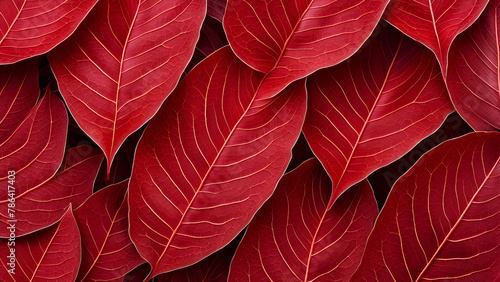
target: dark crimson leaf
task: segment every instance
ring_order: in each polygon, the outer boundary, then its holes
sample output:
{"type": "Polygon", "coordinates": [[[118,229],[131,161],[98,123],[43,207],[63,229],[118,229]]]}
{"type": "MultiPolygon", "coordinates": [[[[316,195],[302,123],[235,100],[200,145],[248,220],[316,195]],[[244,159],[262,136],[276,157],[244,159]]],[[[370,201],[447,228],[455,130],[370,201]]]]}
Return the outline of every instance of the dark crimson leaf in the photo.
{"type": "Polygon", "coordinates": [[[361,265],[352,278],[353,281],[379,280],[384,281],[433,281],[438,280],[455,281],[459,280],[476,281],[496,281],[500,272],[500,210],[499,188],[500,184],[500,133],[481,133],[470,133],[470,134],[445,142],[427,153],[405,174],[395,184],[368,240],[361,265]]]}
{"type": "Polygon", "coordinates": [[[229,281],[347,281],[357,268],[363,252],[365,244],[378,212],[374,196],[369,183],[364,181],[346,192],[336,204],[329,210],[327,208],[332,186],[327,174],[316,159],[310,159],[281,179],[274,194],[259,211],[251,222],[243,240],[240,244],[231,264],[229,281]]]}
{"type": "Polygon", "coordinates": [[[36,281],[74,281],[79,268],[81,255],[80,236],[79,230],[72,213],[70,206],[59,221],[50,227],[23,237],[18,237],[14,240],[4,239],[0,239],[0,248],[2,268],[0,272],[0,280],[5,282],[36,281]],[[14,248],[15,264],[14,274],[9,272],[12,260],[8,257],[14,248]],[[14,244],[8,244],[14,242],[14,244]]]}
{"type": "Polygon", "coordinates": [[[279,92],[292,82],[308,75],[319,69],[334,65],[350,57],[363,43],[369,36],[377,24],[389,0],[360,0],[344,1],[322,0],[299,0],[292,2],[277,0],[251,0],[247,1],[235,0],[228,0],[224,21],[224,28],[230,44],[236,55],[252,68],[267,74],[266,78],[259,90],[259,95],[263,97],[271,97],[279,92]]]}
{"type": "Polygon", "coordinates": [[[128,208],[126,197],[128,181],[124,181],[119,183],[106,187],[93,195],[82,205],[74,211],[74,215],[82,236],[82,261],[77,279],[77,281],[122,281],[126,273],[145,262],[136,250],[129,237],[128,232],[128,208]]]}
{"type": "MultiPolygon", "coordinates": [[[[80,205],[92,194],[93,184],[103,156],[100,150],[87,146],[79,146],[66,151],[63,163],[57,174],[52,178],[41,184],[31,187],[22,193],[17,190],[18,177],[22,172],[16,175],[15,190],[14,195],[15,203],[16,235],[21,236],[41,229],[49,226],[57,222],[66,211],[70,202],[75,208],[80,205]]],[[[6,229],[10,224],[9,208],[10,198],[0,201],[0,237],[9,237],[9,230],[6,229]]]]}
{"type": "Polygon", "coordinates": [[[39,97],[38,78],[38,59],[29,59],[14,65],[0,66],[0,144],[4,142],[13,132],[17,127],[25,118],[36,103],[39,97]]]}
{"type": "Polygon", "coordinates": [[[489,0],[462,1],[436,0],[392,0],[387,8],[383,18],[410,37],[422,43],[434,52],[440,64],[444,76],[446,77],[447,73],[447,68],[448,54],[450,46],[457,35],[468,28],[479,16],[487,4],[489,0]]]}
{"type": "Polygon", "coordinates": [[[291,156],[291,150],[299,135],[306,109],[306,99],[305,84],[303,80],[292,84],[280,95],[272,99],[261,99],[255,95],[263,75],[246,66],[234,55],[229,47],[223,47],[196,66],[182,81],[155,117],[148,125],[137,147],[130,184],[129,198],[130,210],[130,236],[140,253],[153,267],[150,277],[165,272],[185,267],[199,261],[229,243],[248,223],[257,210],[272,193],[276,184],[286,168],[291,156]]]}
{"type": "Polygon", "coordinates": [[[200,33],[200,37],[198,41],[192,58],[190,62],[186,68],[185,73],[188,73],[194,66],[214,52],[218,49],[228,44],[227,39],[224,32],[222,24],[218,21],[208,16],[204,20],[200,33]]]}
{"type": "Polygon", "coordinates": [[[450,68],[447,83],[450,95],[456,109],[473,128],[478,131],[489,131],[500,130],[500,85],[499,81],[500,69],[500,43],[498,39],[500,35],[498,28],[498,15],[500,11],[500,1],[492,0],[476,23],[456,38],[450,50],[449,63],[450,68]]]}
{"type": "Polygon", "coordinates": [[[365,178],[375,170],[397,160],[424,138],[436,130],[453,109],[451,105],[437,61],[431,52],[423,46],[407,37],[388,24],[377,36],[370,39],[369,44],[349,60],[331,68],[319,71],[308,78],[307,86],[308,92],[308,111],[303,131],[312,150],[321,162],[330,176],[334,187],[329,206],[349,187],[365,178]]]}
{"type": "Polygon", "coordinates": [[[48,54],[49,60],[58,82],[61,93],[67,104],[70,111],[80,126],[104,151],[109,169],[116,152],[128,136],[138,129],[154,115],[175,86],[179,77],[192,56],[206,9],[206,3],[202,0],[180,1],[164,1],[148,0],[144,1],[102,0],[95,7],[72,37],[48,54]]]}
{"type": "Polygon", "coordinates": [[[0,14],[3,20],[0,23],[0,64],[10,64],[31,57],[45,53],[70,36],[95,4],[98,0],[53,0],[49,1],[39,0],[14,0],[10,1],[4,1],[0,7],[0,14]]]}
{"type": "Polygon", "coordinates": [[[396,161],[385,167],[379,169],[371,174],[368,178],[375,193],[376,200],[381,209],[393,185],[398,178],[414,165],[415,162],[425,153],[446,140],[458,137],[473,131],[463,119],[455,112],[452,112],[446,119],[438,130],[420,142],[405,155],[396,161]]]}
{"type": "MultiPolygon", "coordinates": [[[[33,187],[36,187],[48,181],[57,171],[61,164],[64,154],[65,144],[68,122],[68,116],[66,110],[62,101],[58,98],[48,89],[44,96],[14,131],[4,142],[0,144],[0,187],[4,187],[0,193],[0,201],[5,202],[8,198],[7,194],[8,178],[8,171],[15,171],[15,185],[10,185],[15,187],[15,195],[21,195],[33,187]]],[[[6,232],[5,230],[1,230],[0,232],[6,232]]]]}
{"type": "Polygon", "coordinates": [[[224,15],[227,2],[227,0],[207,0],[207,15],[218,20],[218,21],[222,23],[224,15]]]}

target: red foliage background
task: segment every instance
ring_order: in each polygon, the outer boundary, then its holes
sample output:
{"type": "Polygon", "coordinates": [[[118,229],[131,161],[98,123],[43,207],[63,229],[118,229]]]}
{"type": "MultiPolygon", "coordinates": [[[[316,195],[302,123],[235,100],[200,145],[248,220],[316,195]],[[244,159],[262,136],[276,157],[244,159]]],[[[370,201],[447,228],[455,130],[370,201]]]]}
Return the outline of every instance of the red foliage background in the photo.
{"type": "Polygon", "coordinates": [[[498,19],[500,0],[457,1],[387,0],[177,0],[173,1],[73,0],[14,0],[0,5],[0,281],[338,281],[500,280],[500,27],[498,19]]]}

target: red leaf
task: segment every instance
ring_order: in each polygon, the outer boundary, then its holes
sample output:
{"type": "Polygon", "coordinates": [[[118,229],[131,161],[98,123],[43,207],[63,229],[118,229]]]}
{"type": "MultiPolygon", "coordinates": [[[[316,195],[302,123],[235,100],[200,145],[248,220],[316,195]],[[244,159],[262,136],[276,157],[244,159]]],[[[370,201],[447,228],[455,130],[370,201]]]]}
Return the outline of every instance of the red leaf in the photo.
{"type": "Polygon", "coordinates": [[[199,262],[191,266],[171,272],[159,275],[154,277],[154,281],[163,282],[171,281],[172,282],[188,282],[192,281],[215,282],[219,281],[224,282],[228,281],[229,270],[230,264],[240,240],[242,239],[238,236],[227,246],[199,262]]]}
{"type": "MultiPolygon", "coordinates": [[[[68,122],[68,118],[66,110],[62,101],[58,98],[48,89],[45,95],[31,111],[29,114],[6,140],[0,144],[0,187],[7,187],[8,183],[8,171],[15,171],[15,185],[16,195],[21,195],[31,188],[42,184],[49,180],[57,171],[63,158],[68,122]]],[[[3,189],[0,193],[0,201],[5,201],[7,198],[7,189],[3,189]]]]}
{"type": "Polygon", "coordinates": [[[291,156],[290,151],[299,135],[305,113],[306,97],[304,81],[297,82],[289,86],[277,99],[258,99],[255,93],[262,75],[243,64],[231,51],[230,47],[224,47],[196,66],[182,81],[146,129],[137,147],[130,185],[130,235],[140,253],[154,267],[150,276],[188,266],[199,261],[224,246],[240,232],[263,203],[272,193],[277,182],[286,168],[291,156]]]}
{"type": "Polygon", "coordinates": [[[0,64],[10,64],[31,57],[45,53],[70,36],[95,4],[98,0],[79,1],[81,0],[53,0],[49,1],[39,0],[14,0],[10,1],[4,1],[0,7],[0,14],[3,20],[0,26],[0,64]]]}
{"type": "Polygon", "coordinates": [[[84,204],[74,211],[74,215],[82,236],[82,261],[77,281],[89,280],[94,281],[98,280],[113,281],[123,281],[123,277],[131,270],[138,266],[145,261],[140,257],[128,235],[128,208],[126,196],[128,180],[109,186],[92,195],[84,204]]]}
{"type": "Polygon", "coordinates": [[[206,10],[205,2],[201,0],[183,1],[144,1],[104,0],[99,2],[72,37],[48,54],[49,59],[59,85],[61,93],[67,104],[70,111],[80,126],[104,151],[109,169],[116,152],[127,137],[139,128],[155,114],[164,100],[173,89],[192,55],[206,10]]]}
{"type": "Polygon", "coordinates": [[[247,1],[235,0],[230,0],[227,4],[224,20],[224,27],[230,44],[236,55],[252,68],[268,74],[259,91],[263,97],[270,97],[276,94],[292,82],[308,75],[319,69],[334,65],[348,58],[359,48],[372,32],[380,18],[389,0],[359,0],[345,1],[319,0],[297,0],[293,4],[279,0],[251,0],[247,1]]]}
{"type": "Polygon", "coordinates": [[[457,110],[476,131],[491,131],[500,130],[500,55],[499,51],[500,45],[498,39],[500,35],[498,28],[498,15],[500,11],[500,1],[493,0],[478,20],[455,40],[450,50],[450,68],[447,83],[451,98],[457,110]]]}
{"type": "Polygon", "coordinates": [[[421,45],[405,36],[388,24],[377,37],[371,38],[369,44],[349,60],[337,66],[319,71],[308,78],[307,86],[308,92],[308,111],[303,131],[313,151],[325,168],[333,182],[333,191],[329,206],[349,187],[367,177],[371,172],[396,160],[402,156],[419,142],[438,128],[452,109],[438,64],[431,52],[421,45]]]}
{"type": "Polygon", "coordinates": [[[80,264],[81,249],[80,242],[80,234],[71,210],[71,205],[61,218],[59,222],[50,227],[29,235],[15,238],[14,242],[4,239],[0,240],[0,248],[2,267],[3,269],[0,273],[0,280],[5,282],[10,281],[47,281],[51,280],[60,281],[74,281],[80,264]],[[15,275],[8,272],[10,268],[9,263],[13,261],[8,257],[11,253],[10,249],[14,249],[15,259],[15,275]],[[7,245],[12,242],[16,245],[7,245]]]}
{"type": "Polygon", "coordinates": [[[369,183],[364,181],[343,195],[341,199],[328,211],[327,206],[332,186],[327,174],[316,159],[310,159],[282,178],[274,194],[253,219],[232,261],[229,281],[347,281],[358,266],[365,244],[378,212],[374,196],[369,183]]]}
{"type": "MultiPolygon", "coordinates": [[[[14,197],[15,201],[14,216],[17,221],[16,226],[16,236],[22,236],[49,226],[58,221],[65,212],[70,202],[75,208],[80,205],[92,194],[93,184],[98,170],[103,157],[99,150],[88,146],[79,146],[66,151],[63,164],[56,175],[51,179],[41,184],[31,187],[21,194],[17,189],[18,175],[16,177],[14,197]]],[[[7,228],[11,219],[8,211],[9,199],[0,201],[0,237],[9,237],[9,231],[7,228]]]]}
{"type": "Polygon", "coordinates": [[[472,133],[462,137],[447,141],[426,154],[404,175],[396,182],[368,240],[365,252],[359,268],[353,277],[353,281],[377,279],[383,281],[447,280],[496,281],[500,272],[500,214],[499,210],[500,204],[499,190],[500,184],[500,133],[472,133]]]}
{"type": "Polygon", "coordinates": [[[38,59],[26,60],[17,64],[4,66],[0,66],[0,144],[4,142],[13,132],[17,127],[25,118],[36,103],[39,95],[38,80],[38,59]]]}
{"type": "Polygon", "coordinates": [[[489,0],[461,1],[435,0],[433,1],[425,0],[392,0],[387,8],[383,18],[410,37],[422,43],[434,52],[440,64],[444,77],[447,75],[447,66],[448,54],[451,44],[457,35],[468,28],[479,16],[487,4],[489,0]]]}
{"type": "Polygon", "coordinates": [[[227,3],[227,0],[207,0],[207,15],[217,20],[222,23],[227,3]]]}

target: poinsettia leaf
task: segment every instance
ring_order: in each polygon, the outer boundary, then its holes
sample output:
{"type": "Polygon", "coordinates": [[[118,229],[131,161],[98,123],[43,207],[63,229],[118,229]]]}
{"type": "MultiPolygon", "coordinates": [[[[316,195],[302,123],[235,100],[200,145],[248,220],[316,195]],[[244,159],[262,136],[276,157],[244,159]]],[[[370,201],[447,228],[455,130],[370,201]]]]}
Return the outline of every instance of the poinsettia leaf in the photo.
{"type": "Polygon", "coordinates": [[[298,0],[291,3],[275,0],[251,0],[247,1],[235,0],[228,0],[224,17],[224,27],[229,42],[236,55],[252,68],[267,74],[266,79],[262,84],[259,90],[261,97],[271,97],[279,92],[292,82],[308,75],[319,69],[335,65],[351,56],[363,43],[369,36],[377,24],[389,0],[362,0],[344,1],[322,0],[298,0]]]}
{"type": "Polygon", "coordinates": [[[499,191],[500,183],[500,133],[477,132],[447,141],[422,156],[414,166],[396,182],[377,220],[370,236],[359,268],[351,279],[355,281],[361,280],[430,281],[440,280],[453,281],[460,280],[479,281],[492,281],[497,280],[500,267],[498,260],[500,256],[500,214],[498,210],[500,203],[499,191]]]}
{"type": "Polygon", "coordinates": [[[489,0],[461,1],[433,0],[435,1],[415,0],[394,0],[389,3],[383,17],[393,25],[410,37],[422,43],[434,52],[440,64],[444,76],[447,76],[448,55],[451,45],[457,35],[468,28],[479,16],[487,4],[489,0]]]}
{"type": "Polygon", "coordinates": [[[53,0],[49,1],[39,0],[13,0],[3,2],[0,8],[0,14],[3,20],[0,25],[0,64],[11,64],[27,58],[42,54],[50,50],[70,36],[96,3],[98,0],[89,0],[85,1],[75,0],[53,0]]]}
{"type": "Polygon", "coordinates": [[[130,219],[130,235],[139,252],[152,266],[151,276],[188,266],[201,260],[230,242],[248,223],[257,210],[272,193],[276,184],[286,168],[291,156],[291,150],[299,135],[306,109],[306,94],[304,81],[299,81],[286,88],[282,94],[272,99],[262,99],[255,94],[263,75],[251,69],[235,57],[229,47],[223,47],[196,66],[182,81],[155,117],[148,125],[137,147],[129,189],[130,219]]]}
{"type": "Polygon", "coordinates": [[[308,110],[303,131],[312,150],[324,166],[331,178],[334,188],[329,206],[349,187],[365,178],[375,170],[397,160],[423,139],[436,130],[453,109],[437,61],[431,52],[423,46],[407,37],[390,25],[385,25],[376,37],[370,38],[368,44],[349,60],[331,68],[319,71],[309,77],[307,82],[308,96],[308,110]]]}
{"type": "Polygon", "coordinates": [[[447,79],[447,83],[450,95],[456,109],[473,128],[478,131],[491,131],[500,130],[500,85],[499,81],[500,69],[500,43],[498,39],[500,35],[498,28],[498,15],[500,11],[500,1],[492,0],[480,18],[469,28],[457,37],[450,50],[449,74],[447,79]]]}
{"type": "Polygon", "coordinates": [[[205,14],[206,2],[202,0],[177,1],[101,0],[83,22],[79,29],[66,41],[48,54],[49,61],[57,80],[61,94],[77,123],[104,151],[107,161],[108,170],[117,151],[127,137],[147,122],[157,111],[163,102],[173,89],[192,55],[205,14]]]}

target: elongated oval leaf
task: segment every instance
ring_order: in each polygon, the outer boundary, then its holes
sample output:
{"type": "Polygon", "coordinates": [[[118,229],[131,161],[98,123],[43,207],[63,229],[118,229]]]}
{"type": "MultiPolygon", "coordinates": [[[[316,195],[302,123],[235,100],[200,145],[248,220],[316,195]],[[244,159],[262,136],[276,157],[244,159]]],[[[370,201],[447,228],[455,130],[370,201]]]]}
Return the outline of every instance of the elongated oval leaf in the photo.
{"type": "Polygon", "coordinates": [[[74,281],[80,264],[81,249],[80,242],[80,234],[70,206],[62,217],[59,222],[45,229],[26,236],[15,238],[16,240],[0,239],[0,251],[1,255],[0,260],[2,263],[0,274],[0,280],[5,282],[34,281],[74,281]],[[8,256],[12,253],[11,248],[15,256],[14,273],[8,272],[11,268],[9,264],[12,260],[8,256]]]}
{"type": "Polygon", "coordinates": [[[462,279],[469,281],[494,281],[498,279],[500,250],[500,199],[499,195],[500,179],[500,133],[471,133],[462,137],[447,141],[427,153],[404,175],[395,184],[368,240],[361,265],[351,280],[355,281],[376,279],[382,281],[421,281],[438,280],[454,281],[462,279]]]}
{"type": "Polygon", "coordinates": [[[31,59],[12,65],[0,66],[0,144],[5,141],[25,118],[36,103],[39,97],[38,78],[38,59],[31,59]]]}
{"type": "Polygon", "coordinates": [[[74,211],[74,215],[82,236],[82,261],[77,279],[77,281],[123,281],[123,277],[130,271],[145,261],[140,256],[131,241],[128,234],[128,207],[126,199],[128,180],[106,187],[93,195],[81,206],[74,211]]]}
{"type": "Polygon", "coordinates": [[[434,52],[440,64],[444,76],[446,77],[447,73],[447,68],[448,54],[450,46],[457,35],[469,27],[479,16],[487,4],[489,0],[477,0],[473,1],[463,0],[454,1],[442,0],[436,0],[432,1],[424,0],[393,0],[387,7],[384,18],[408,36],[422,43],[434,52]]]}
{"type": "MultiPolygon", "coordinates": [[[[31,111],[28,115],[14,131],[4,142],[0,144],[0,187],[8,187],[8,171],[14,171],[16,175],[15,180],[15,190],[16,195],[21,195],[30,189],[46,182],[56,173],[63,159],[65,146],[68,122],[68,116],[65,108],[63,102],[48,89],[46,94],[31,111]]],[[[5,201],[7,198],[7,188],[0,192],[0,201],[5,201]]]]}
{"type": "Polygon", "coordinates": [[[228,0],[207,0],[207,15],[217,20],[222,23],[226,7],[227,1],[228,0]]]}
{"type": "MultiPolygon", "coordinates": [[[[92,193],[94,181],[103,157],[102,153],[97,149],[85,145],[79,147],[73,148],[66,151],[65,158],[62,166],[56,175],[45,183],[31,187],[21,194],[16,189],[12,190],[15,203],[14,214],[16,221],[16,236],[22,236],[47,227],[58,221],[65,212],[70,203],[75,207],[80,206],[92,193]]],[[[9,237],[10,233],[8,229],[10,218],[9,205],[12,201],[10,197],[8,199],[0,201],[0,237],[9,237]]],[[[12,187],[17,188],[16,183],[12,187]]],[[[21,174],[16,174],[16,179],[17,177],[21,174]]]]}
{"type": "Polygon", "coordinates": [[[206,10],[206,4],[203,0],[175,1],[104,0],[99,2],[72,37],[48,54],[49,60],[58,82],[61,93],[67,104],[70,111],[79,125],[104,151],[109,169],[116,152],[126,138],[152,117],[173,89],[192,55],[206,10]]]}
{"type": "Polygon", "coordinates": [[[281,179],[272,197],[259,211],[251,222],[231,264],[229,281],[347,281],[357,268],[367,239],[378,212],[374,196],[369,183],[364,181],[349,191],[328,211],[327,207],[332,186],[327,174],[316,159],[310,159],[281,179]]]}
{"type": "Polygon", "coordinates": [[[447,83],[451,98],[456,109],[475,130],[482,131],[489,131],[500,130],[500,85],[499,81],[500,69],[500,43],[498,39],[500,35],[498,20],[498,15],[500,11],[500,1],[492,0],[479,19],[468,29],[457,37],[450,50],[450,68],[447,83]]]}
{"type": "Polygon", "coordinates": [[[130,210],[129,217],[131,238],[140,253],[153,267],[150,276],[188,266],[199,261],[224,246],[238,234],[273,191],[277,182],[286,168],[291,156],[291,150],[299,135],[305,113],[306,97],[304,80],[289,86],[277,99],[260,99],[255,95],[262,75],[243,64],[231,51],[230,47],[223,47],[196,66],[182,81],[146,129],[137,147],[130,184],[129,198],[130,210]]]}
{"type": "Polygon", "coordinates": [[[346,59],[354,53],[370,35],[378,22],[389,0],[361,0],[345,1],[323,0],[300,0],[289,3],[285,1],[275,0],[251,0],[247,1],[235,0],[228,0],[224,20],[224,27],[230,44],[237,56],[254,69],[268,74],[259,91],[263,97],[271,97],[286,87],[289,83],[306,76],[319,69],[334,65],[346,59]]]}
{"type": "Polygon", "coordinates": [[[0,64],[10,64],[31,57],[45,53],[67,38],[76,28],[95,4],[98,0],[53,0],[49,1],[39,0],[13,0],[11,1],[4,1],[0,7],[0,14],[2,18],[0,25],[0,64]]]}
{"type": "Polygon", "coordinates": [[[328,69],[319,71],[308,78],[307,87],[309,95],[307,115],[303,131],[314,153],[322,163],[332,180],[334,189],[329,207],[343,191],[368,176],[371,172],[396,160],[402,156],[420,141],[436,130],[452,110],[443,79],[436,60],[430,51],[402,34],[390,25],[386,25],[377,37],[371,38],[369,44],[348,61],[328,69]]]}

